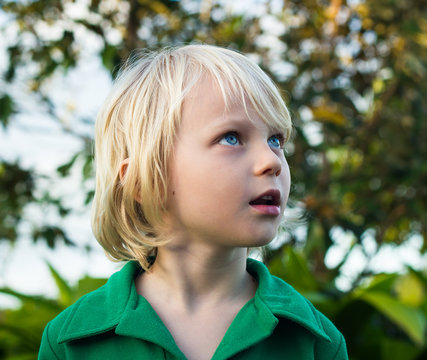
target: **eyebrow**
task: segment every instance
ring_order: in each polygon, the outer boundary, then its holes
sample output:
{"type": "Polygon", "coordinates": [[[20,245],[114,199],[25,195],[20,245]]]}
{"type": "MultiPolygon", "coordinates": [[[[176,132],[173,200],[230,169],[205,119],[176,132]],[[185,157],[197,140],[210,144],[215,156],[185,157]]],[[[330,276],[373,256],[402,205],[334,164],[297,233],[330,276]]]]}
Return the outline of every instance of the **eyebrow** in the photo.
{"type": "MultiPolygon", "coordinates": [[[[224,128],[228,127],[232,128],[234,127],[238,129],[243,126],[248,126],[251,128],[257,128],[253,121],[247,118],[242,118],[238,116],[230,117],[231,118],[223,117],[222,116],[221,121],[214,121],[214,124],[208,124],[208,129],[214,131],[226,130],[224,128]]],[[[283,129],[277,128],[278,127],[273,127],[261,120],[264,125],[273,133],[283,133],[283,129]]]]}
{"type": "Polygon", "coordinates": [[[225,127],[239,127],[246,126],[255,127],[255,126],[252,121],[238,117],[230,118],[224,117],[219,121],[212,121],[214,122],[207,124],[211,131],[212,130],[220,130],[224,128],[225,127]]]}

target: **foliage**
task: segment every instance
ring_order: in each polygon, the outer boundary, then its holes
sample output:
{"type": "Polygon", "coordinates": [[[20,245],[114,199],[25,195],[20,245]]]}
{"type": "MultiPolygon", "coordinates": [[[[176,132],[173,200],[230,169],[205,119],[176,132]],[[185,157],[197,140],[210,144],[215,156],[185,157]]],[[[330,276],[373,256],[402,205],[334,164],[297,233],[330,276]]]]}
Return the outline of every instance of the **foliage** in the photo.
{"type": "MultiPolygon", "coordinates": [[[[4,1],[1,8],[7,16],[3,32],[16,23],[16,39],[7,46],[8,64],[1,81],[4,85],[0,97],[0,122],[7,131],[21,111],[18,100],[12,90],[13,85],[24,80],[32,95],[45,105],[46,111],[54,119],[59,119],[60,108],[52,101],[46,85],[52,77],[75,68],[84,57],[83,37],[95,37],[100,45],[99,57],[103,65],[113,76],[121,62],[136,48],[152,48],[195,41],[224,45],[251,55],[278,83],[290,107],[295,123],[295,135],[287,149],[293,183],[292,204],[305,212],[305,235],[302,239],[297,231],[289,230],[285,244],[270,253],[266,259],[273,271],[293,284],[334,320],[346,336],[352,358],[392,359],[397,358],[420,359],[426,356],[426,275],[411,268],[404,274],[374,274],[371,269],[372,261],[387,243],[399,246],[415,235],[422,239],[421,254],[426,253],[427,199],[427,124],[425,120],[427,87],[427,4],[415,0],[303,1],[288,0],[279,6],[274,2],[257,2],[253,11],[248,7],[244,13],[230,11],[232,7],[218,1],[182,2],[163,0],[148,1],[92,0],[85,2],[66,0],[35,1],[4,1]],[[352,251],[359,249],[365,254],[367,266],[352,278],[346,293],[337,290],[335,282],[352,251]],[[331,247],[340,243],[337,228],[353,238],[347,253],[333,269],[326,267],[324,259],[331,247]],[[374,250],[365,248],[366,238],[375,244],[374,250]]],[[[55,206],[63,217],[70,214],[60,200],[35,195],[35,171],[0,160],[6,172],[0,171],[0,240],[14,242],[18,237],[17,229],[28,204],[55,206]]],[[[91,137],[78,132],[78,124],[94,120],[74,118],[75,125],[63,130],[83,140],[84,148],[67,162],[58,167],[58,174],[67,178],[72,168],[80,167],[85,184],[92,178],[91,137]]],[[[52,247],[61,239],[73,243],[63,230],[48,224],[34,224],[33,240],[44,240],[52,247]]],[[[90,202],[94,187],[85,185],[86,205],[90,202]]]]}
{"type": "MultiPolygon", "coordinates": [[[[36,181],[38,177],[31,169],[23,169],[18,162],[12,163],[5,161],[0,161],[0,201],[2,205],[0,209],[0,239],[6,239],[13,244],[18,239],[18,227],[25,217],[24,212],[24,208],[27,203],[36,203],[41,208],[46,209],[49,205],[55,207],[61,216],[66,216],[70,210],[63,206],[60,200],[52,197],[47,193],[40,197],[36,195],[36,181]]],[[[50,248],[54,248],[55,244],[61,239],[67,245],[74,246],[73,240],[69,239],[65,231],[57,226],[46,224],[33,224],[32,234],[32,238],[35,242],[42,238],[50,248]]]]}
{"type": "Polygon", "coordinates": [[[319,281],[309,268],[308,261],[303,252],[298,251],[288,245],[279,250],[280,254],[270,254],[269,268],[272,273],[286,280],[305,296],[320,310],[329,317],[332,321],[343,333],[346,339],[350,357],[354,359],[382,359],[395,360],[406,359],[410,360],[423,359],[427,356],[427,274],[413,269],[409,269],[403,274],[378,274],[364,278],[363,282],[351,291],[346,293],[341,292],[336,289],[332,281],[319,281]]]}
{"type": "Polygon", "coordinates": [[[0,358],[5,359],[36,359],[43,331],[47,323],[64,309],[72,304],[79,298],[90,291],[95,290],[106,282],[106,279],[102,279],[87,277],[82,278],[75,286],[70,286],[50,264],[48,264],[51,275],[55,282],[58,290],[58,297],[55,299],[48,299],[42,296],[26,295],[12,290],[8,288],[0,288],[0,293],[6,294],[14,297],[19,300],[21,304],[19,308],[13,309],[0,310],[0,358]]]}
{"type": "Polygon", "coordinates": [[[33,192],[34,190],[34,183],[31,171],[23,170],[17,163],[11,164],[4,162],[0,164],[0,195],[1,203],[5,205],[0,207],[0,218],[3,219],[0,225],[0,238],[6,238],[13,242],[16,240],[17,236],[16,228],[22,217],[22,211],[23,205],[34,200],[33,192]]]}

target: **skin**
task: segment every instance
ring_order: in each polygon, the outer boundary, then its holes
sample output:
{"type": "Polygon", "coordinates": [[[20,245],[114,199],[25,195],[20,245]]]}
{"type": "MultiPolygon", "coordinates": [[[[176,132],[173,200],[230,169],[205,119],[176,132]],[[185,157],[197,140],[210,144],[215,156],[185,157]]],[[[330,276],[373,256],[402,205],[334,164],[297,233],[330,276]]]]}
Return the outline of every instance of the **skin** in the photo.
{"type": "MultiPolygon", "coordinates": [[[[224,102],[215,82],[205,77],[188,95],[185,100],[173,158],[170,162],[170,182],[167,207],[165,215],[166,233],[172,241],[166,246],[159,248],[156,260],[150,271],[135,279],[136,290],[148,300],[171,333],[182,352],[190,359],[210,359],[232,321],[244,304],[254,296],[257,285],[254,279],[246,271],[247,248],[265,245],[273,239],[277,232],[289,194],[290,184],[289,168],[278,141],[277,132],[270,128],[250,109],[251,121],[247,116],[241,103],[233,103],[228,112],[224,113],[224,102]],[[267,215],[250,206],[249,202],[271,188],[281,192],[280,214],[276,216],[267,215]]],[[[123,162],[122,170],[123,174],[128,163],[123,162]]]]}

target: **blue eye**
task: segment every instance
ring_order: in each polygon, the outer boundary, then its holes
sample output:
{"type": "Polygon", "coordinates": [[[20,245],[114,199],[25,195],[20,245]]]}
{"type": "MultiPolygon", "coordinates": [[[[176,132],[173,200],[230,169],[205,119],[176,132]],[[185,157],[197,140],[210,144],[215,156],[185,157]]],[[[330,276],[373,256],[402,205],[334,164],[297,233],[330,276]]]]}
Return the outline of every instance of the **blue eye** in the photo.
{"type": "Polygon", "coordinates": [[[237,134],[233,132],[231,132],[226,134],[220,139],[219,144],[223,145],[234,146],[239,144],[239,138],[237,134]]]}
{"type": "Polygon", "coordinates": [[[280,148],[282,147],[283,139],[281,135],[273,135],[268,139],[268,143],[271,147],[276,148],[280,148]]]}

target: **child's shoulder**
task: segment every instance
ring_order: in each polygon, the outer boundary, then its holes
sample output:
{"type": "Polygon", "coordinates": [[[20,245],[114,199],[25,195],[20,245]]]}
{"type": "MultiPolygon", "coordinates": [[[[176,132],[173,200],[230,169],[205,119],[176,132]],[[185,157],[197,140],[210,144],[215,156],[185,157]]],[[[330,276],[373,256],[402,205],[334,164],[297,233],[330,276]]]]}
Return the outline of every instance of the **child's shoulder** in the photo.
{"type": "Polygon", "coordinates": [[[116,326],[128,302],[134,275],[137,268],[135,263],[129,262],[119,271],[113,274],[103,286],[83,296],[72,305],[65,309],[48,324],[49,330],[49,337],[54,338],[60,343],[84,337],[101,332],[116,326]]]}
{"type": "Polygon", "coordinates": [[[302,327],[314,335],[321,341],[316,342],[322,347],[330,348],[328,353],[333,352],[341,348],[345,350],[345,342],[341,333],[327,317],[314,307],[312,303],[285,281],[275,276],[270,274],[266,266],[257,261],[251,260],[248,264],[249,271],[255,272],[259,282],[258,295],[263,301],[273,314],[284,321],[289,321],[302,327]]]}

